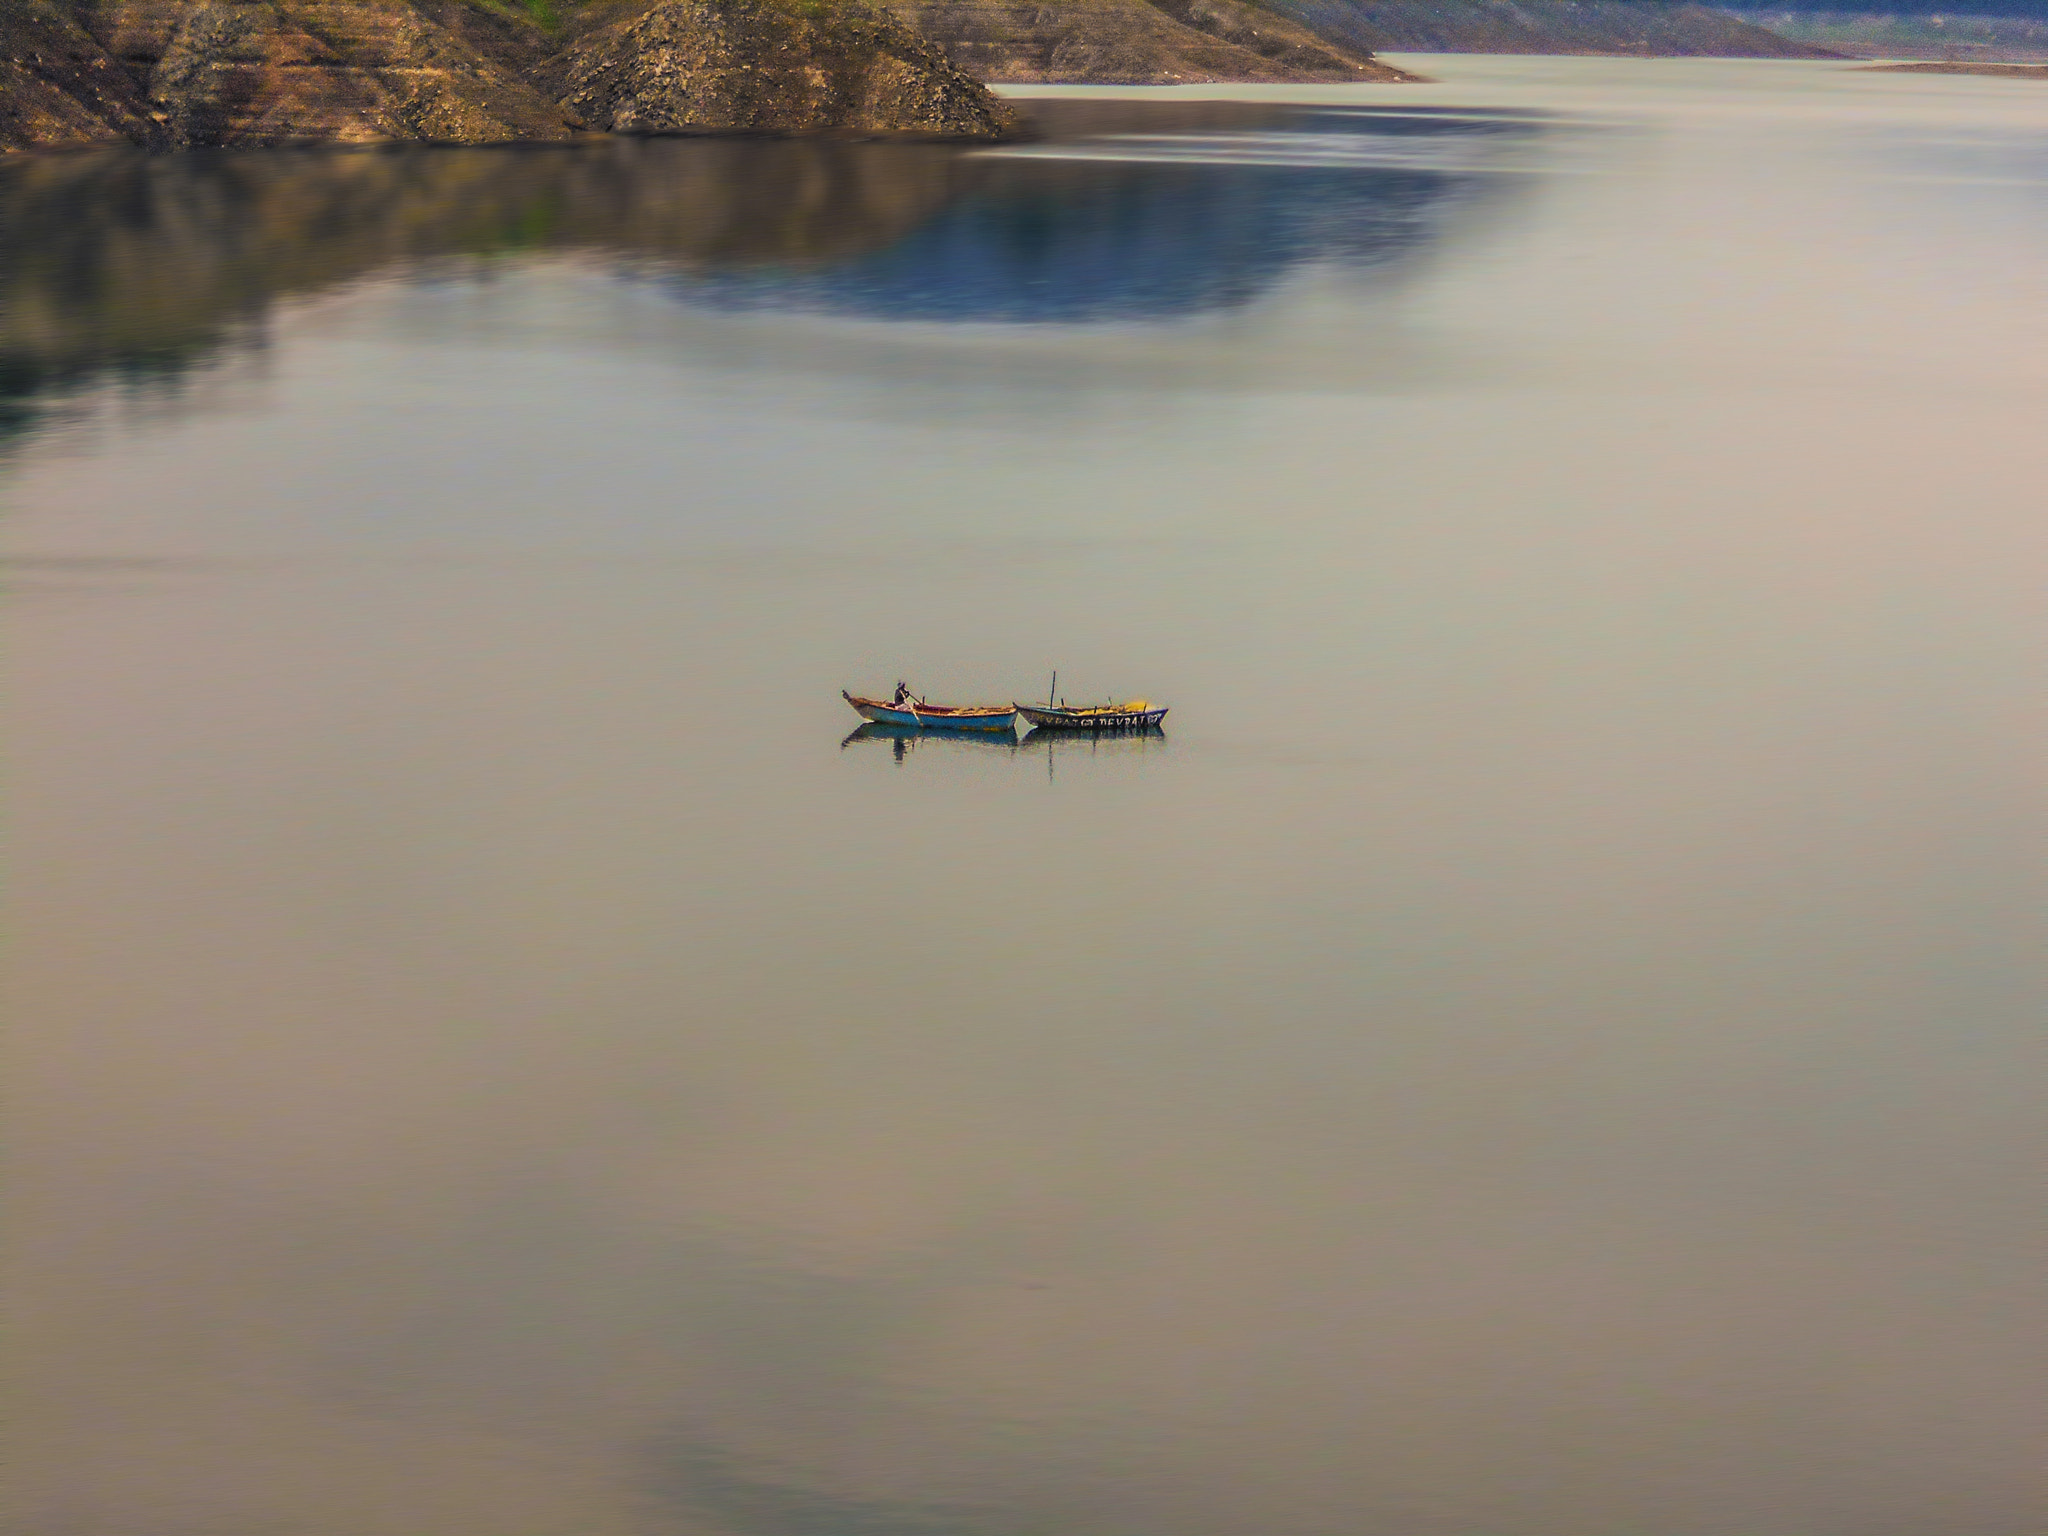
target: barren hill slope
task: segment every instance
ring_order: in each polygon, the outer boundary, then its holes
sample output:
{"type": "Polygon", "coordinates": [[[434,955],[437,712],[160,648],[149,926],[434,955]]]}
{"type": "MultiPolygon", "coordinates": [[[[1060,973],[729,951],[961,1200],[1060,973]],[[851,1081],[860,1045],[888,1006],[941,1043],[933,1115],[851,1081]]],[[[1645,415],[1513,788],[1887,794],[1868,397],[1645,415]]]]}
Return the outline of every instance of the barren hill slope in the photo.
{"type": "Polygon", "coordinates": [[[1658,0],[1265,0],[1276,11],[1328,38],[1360,50],[1578,55],[1822,58],[1839,56],[1824,48],[1784,38],[1758,25],[1704,5],[1658,0]]]}
{"type": "Polygon", "coordinates": [[[1000,82],[1176,83],[1224,81],[1400,81],[1411,78],[1346,40],[1327,35],[1266,5],[1237,0],[893,0],[893,9],[940,43],[960,66],[980,78],[1000,82]]]}
{"type": "Polygon", "coordinates": [[[129,140],[158,147],[411,141],[477,144],[560,140],[583,128],[632,132],[707,131],[891,133],[991,138],[1004,130],[1009,114],[981,84],[960,71],[930,41],[864,0],[558,0],[535,15],[507,0],[0,0],[0,149],[129,140]]]}

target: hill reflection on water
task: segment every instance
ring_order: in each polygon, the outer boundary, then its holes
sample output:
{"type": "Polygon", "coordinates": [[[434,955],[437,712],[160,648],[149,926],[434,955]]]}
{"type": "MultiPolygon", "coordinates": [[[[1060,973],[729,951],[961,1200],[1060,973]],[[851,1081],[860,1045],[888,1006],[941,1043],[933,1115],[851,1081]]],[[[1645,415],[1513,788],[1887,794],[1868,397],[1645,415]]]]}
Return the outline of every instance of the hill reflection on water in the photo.
{"type": "Polygon", "coordinates": [[[609,256],[687,305],[730,311],[799,310],[894,321],[1037,323],[1161,322],[1245,304],[1309,262],[1362,271],[1390,269],[1430,248],[1453,208],[1496,194],[1507,180],[1483,172],[1538,128],[1529,118],[1212,103],[1037,102],[1038,140],[993,151],[944,146],[719,140],[613,141],[534,151],[426,149],[33,157],[0,168],[0,432],[28,421],[39,399],[113,375],[165,379],[233,344],[254,342],[275,303],[388,271],[569,253],[609,256]]]}
{"type": "Polygon", "coordinates": [[[773,262],[719,266],[675,278],[672,290],[691,301],[732,309],[805,309],[889,320],[1058,324],[1170,320],[1245,304],[1268,291],[1295,268],[1320,261],[1359,271],[1392,267],[1429,247],[1450,207],[1499,187],[1499,178],[1477,174],[1533,127],[1526,119],[1327,109],[1272,110],[1215,102],[1153,113],[1118,102],[1125,120],[1087,109],[1053,120],[1066,133],[1049,142],[977,154],[963,188],[895,242],[827,264],[773,262]]]}

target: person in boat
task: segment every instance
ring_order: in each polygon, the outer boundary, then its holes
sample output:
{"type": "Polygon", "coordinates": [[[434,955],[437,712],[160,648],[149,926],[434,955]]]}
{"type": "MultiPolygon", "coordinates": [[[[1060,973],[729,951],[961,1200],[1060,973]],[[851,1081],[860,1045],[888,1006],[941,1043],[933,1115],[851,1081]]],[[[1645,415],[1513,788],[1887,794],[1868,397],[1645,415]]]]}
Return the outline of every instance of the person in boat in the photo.
{"type": "Polygon", "coordinates": [[[894,692],[893,703],[895,707],[901,708],[912,696],[905,682],[900,679],[894,692]]]}

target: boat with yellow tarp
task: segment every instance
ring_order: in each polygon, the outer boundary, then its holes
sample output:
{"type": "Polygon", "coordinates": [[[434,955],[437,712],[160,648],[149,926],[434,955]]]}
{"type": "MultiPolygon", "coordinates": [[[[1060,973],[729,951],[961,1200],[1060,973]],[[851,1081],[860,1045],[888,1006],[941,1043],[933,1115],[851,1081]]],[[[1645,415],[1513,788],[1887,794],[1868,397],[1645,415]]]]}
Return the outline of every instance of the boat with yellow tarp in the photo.
{"type": "Polygon", "coordinates": [[[1145,699],[1079,708],[1049,705],[1015,705],[1016,711],[1038,729],[1100,732],[1140,730],[1158,727],[1169,710],[1164,706],[1153,706],[1145,699]]]}

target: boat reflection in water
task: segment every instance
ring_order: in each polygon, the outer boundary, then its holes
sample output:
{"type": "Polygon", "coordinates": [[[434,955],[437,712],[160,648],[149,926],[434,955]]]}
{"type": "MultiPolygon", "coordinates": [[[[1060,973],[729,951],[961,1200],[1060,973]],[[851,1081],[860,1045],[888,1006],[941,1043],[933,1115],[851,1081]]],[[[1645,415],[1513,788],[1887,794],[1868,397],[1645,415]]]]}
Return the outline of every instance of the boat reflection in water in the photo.
{"type": "Polygon", "coordinates": [[[1055,761],[1059,754],[1082,754],[1091,758],[1115,756],[1132,757],[1165,750],[1167,737],[1163,727],[1155,725],[1108,732],[1092,732],[1042,728],[1034,728],[1022,738],[1022,747],[1044,749],[1049,780],[1055,779],[1055,761]]]}
{"type": "Polygon", "coordinates": [[[927,730],[881,722],[866,722],[853,730],[840,743],[841,750],[857,742],[886,741],[892,743],[894,759],[900,764],[913,749],[945,748],[990,749],[1014,754],[1022,744],[1014,731],[988,732],[967,732],[944,730],[927,730]]]}
{"type": "Polygon", "coordinates": [[[1168,738],[1162,726],[1151,726],[1101,733],[1055,729],[1035,728],[1022,737],[1022,746],[1078,751],[1093,755],[1139,754],[1163,748],[1168,738]]]}
{"type": "Polygon", "coordinates": [[[913,751],[962,751],[974,756],[992,752],[1014,754],[1025,747],[1045,749],[1049,775],[1055,755],[1062,752],[1081,752],[1091,757],[1138,756],[1165,749],[1168,737],[1160,726],[1097,733],[1038,728],[1020,737],[1012,732],[962,732],[924,729],[867,721],[853,730],[839,743],[842,751],[858,742],[890,742],[895,760],[900,763],[913,751]]]}

